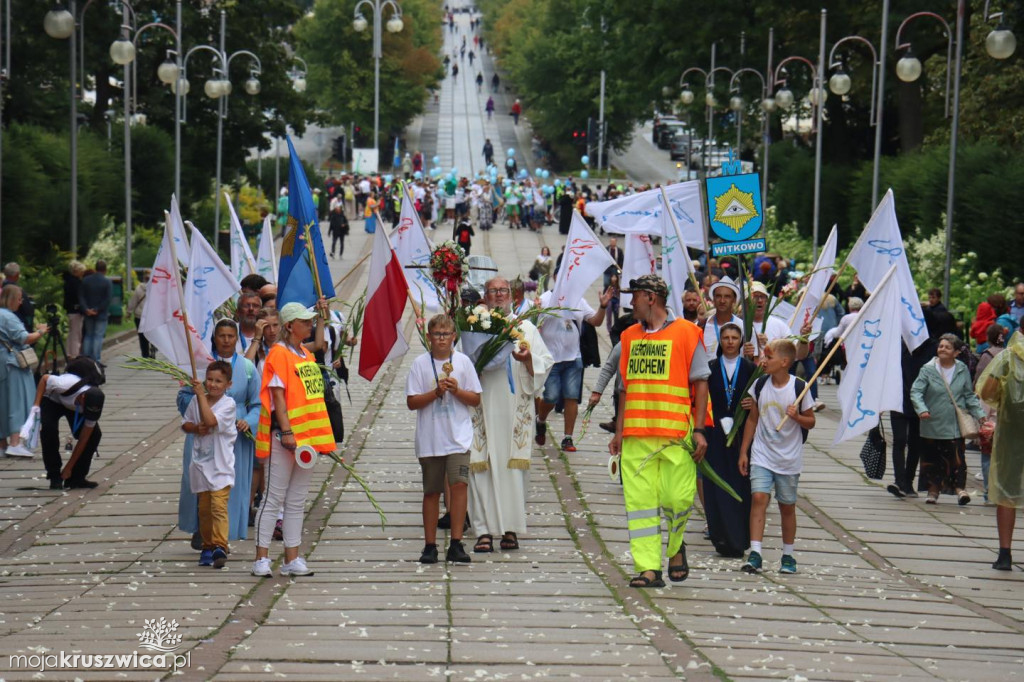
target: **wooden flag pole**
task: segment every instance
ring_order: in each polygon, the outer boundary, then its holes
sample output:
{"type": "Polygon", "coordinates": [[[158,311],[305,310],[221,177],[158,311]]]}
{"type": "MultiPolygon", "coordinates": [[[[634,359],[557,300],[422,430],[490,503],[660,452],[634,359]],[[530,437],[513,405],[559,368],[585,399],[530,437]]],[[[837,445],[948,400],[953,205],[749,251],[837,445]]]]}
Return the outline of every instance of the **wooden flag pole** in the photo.
{"type": "MultiPolygon", "coordinates": [[[[690,258],[686,248],[687,246],[675,216],[671,208],[664,186],[660,187],[665,209],[672,222],[680,248],[684,251],[683,255],[690,263],[690,258]]],[[[700,293],[700,287],[692,268],[692,264],[687,268],[690,281],[694,285],[694,290],[698,295],[700,301],[699,306],[706,316],[707,310],[704,298],[700,293]]]]}
{"type": "Polygon", "coordinates": [[[813,321],[821,311],[828,297],[844,271],[848,264],[848,258],[835,274],[833,280],[826,289],[816,308],[810,318],[813,321]]]}
{"type": "Polygon", "coordinates": [[[165,210],[165,228],[167,229],[168,239],[171,251],[172,261],[175,265],[175,271],[173,274],[174,283],[179,297],[179,302],[189,356],[193,381],[197,380],[198,376],[189,324],[187,311],[185,305],[183,292],[181,288],[180,275],[180,268],[176,252],[174,236],[174,231],[170,224],[170,218],[169,213],[165,210]]]}
{"type": "Polygon", "coordinates": [[[335,288],[337,288],[361,266],[372,254],[372,252],[364,255],[360,260],[356,262],[348,272],[340,279],[335,283],[335,288]]]}
{"type": "MultiPolygon", "coordinates": [[[[323,297],[322,287],[319,279],[318,266],[316,262],[315,254],[312,245],[310,226],[307,224],[304,229],[306,240],[306,249],[309,259],[318,301],[323,297]]],[[[321,318],[325,321],[329,320],[329,312],[325,309],[320,311],[321,318]]]]}

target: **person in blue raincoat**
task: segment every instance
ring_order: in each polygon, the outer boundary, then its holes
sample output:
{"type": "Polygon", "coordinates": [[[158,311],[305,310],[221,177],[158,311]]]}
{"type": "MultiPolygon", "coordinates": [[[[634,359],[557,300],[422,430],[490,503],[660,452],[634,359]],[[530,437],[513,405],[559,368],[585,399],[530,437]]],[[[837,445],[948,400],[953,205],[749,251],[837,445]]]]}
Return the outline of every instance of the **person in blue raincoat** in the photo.
{"type": "MultiPolygon", "coordinates": [[[[256,441],[245,434],[254,434],[258,424],[260,405],[259,397],[261,378],[252,362],[236,352],[238,331],[236,321],[224,318],[216,324],[213,337],[214,357],[231,363],[232,369],[232,385],[226,394],[235,400],[238,435],[234,445],[235,463],[235,481],[232,487],[228,503],[229,523],[229,540],[243,540],[247,538],[251,482],[256,441]]],[[[192,435],[188,434],[185,441],[178,513],[178,527],[185,532],[192,533],[194,542],[198,531],[197,496],[191,491],[188,474],[192,450],[192,435]]],[[[185,386],[179,391],[177,399],[178,410],[183,415],[193,395],[192,386],[185,386]]]]}

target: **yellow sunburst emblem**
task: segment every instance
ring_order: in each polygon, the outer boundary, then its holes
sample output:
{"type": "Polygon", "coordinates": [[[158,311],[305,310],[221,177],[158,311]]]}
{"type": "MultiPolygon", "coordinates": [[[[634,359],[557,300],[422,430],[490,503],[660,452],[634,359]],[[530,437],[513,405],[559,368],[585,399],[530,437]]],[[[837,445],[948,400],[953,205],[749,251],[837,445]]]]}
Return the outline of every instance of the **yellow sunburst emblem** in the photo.
{"type": "Polygon", "coordinates": [[[759,216],[755,207],[753,193],[742,192],[733,183],[728,190],[715,198],[716,208],[715,220],[727,226],[738,233],[751,220],[759,216]]]}
{"type": "Polygon", "coordinates": [[[290,215],[287,220],[287,231],[282,243],[281,256],[290,256],[294,255],[295,243],[297,236],[297,222],[295,218],[290,215]]]}

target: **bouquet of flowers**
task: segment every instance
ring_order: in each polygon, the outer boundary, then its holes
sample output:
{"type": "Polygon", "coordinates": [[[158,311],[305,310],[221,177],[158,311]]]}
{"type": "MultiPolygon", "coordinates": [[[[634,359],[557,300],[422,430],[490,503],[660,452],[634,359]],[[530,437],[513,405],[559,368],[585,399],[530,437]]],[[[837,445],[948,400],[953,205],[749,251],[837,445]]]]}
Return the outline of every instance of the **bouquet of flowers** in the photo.
{"type": "Polygon", "coordinates": [[[455,317],[456,327],[459,333],[459,341],[462,351],[471,358],[478,373],[504,364],[516,346],[526,343],[517,321],[499,309],[490,309],[480,303],[474,307],[465,307],[457,309],[455,317]]]}
{"type": "Polygon", "coordinates": [[[436,247],[431,254],[429,265],[432,279],[438,290],[439,297],[446,307],[449,315],[458,308],[460,300],[460,292],[465,278],[468,274],[469,270],[466,253],[461,246],[449,240],[436,247]]]}

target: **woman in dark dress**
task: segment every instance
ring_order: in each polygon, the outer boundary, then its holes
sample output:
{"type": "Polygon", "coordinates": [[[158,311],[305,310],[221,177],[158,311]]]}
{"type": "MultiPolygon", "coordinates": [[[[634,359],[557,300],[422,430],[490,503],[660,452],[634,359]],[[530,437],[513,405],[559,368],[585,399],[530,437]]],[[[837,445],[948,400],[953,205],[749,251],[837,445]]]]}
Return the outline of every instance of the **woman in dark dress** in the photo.
{"type": "Polygon", "coordinates": [[[715,485],[704,485],[704,506],[711,540],[718,553],[724,557],[741,558],[749,545],[750,481],[739,472],[738,463],[740,436],[735,439],[732,446],[726,448],[726,441],[737,403],[743,400],[752,403],[752,399],[744,396],[744,391],[755,370],[755,365],[740,355],[742,347],[742,330],[735,323],[727,323],[719,329],[719,357],[710,362],[709,392],[714,416],[714,428],[708,431],[707,460],[715,471],[737,491],[743,501],[737,502],[715,485]]]}

